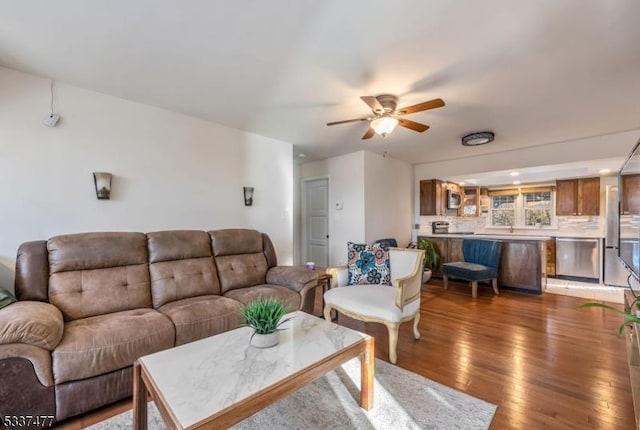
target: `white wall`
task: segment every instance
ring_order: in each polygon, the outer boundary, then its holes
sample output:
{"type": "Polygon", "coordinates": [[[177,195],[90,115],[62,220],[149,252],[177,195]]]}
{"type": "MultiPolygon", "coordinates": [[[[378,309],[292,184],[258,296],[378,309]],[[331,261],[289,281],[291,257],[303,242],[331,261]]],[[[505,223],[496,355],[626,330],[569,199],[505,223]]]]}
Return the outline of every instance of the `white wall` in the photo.
{"type": "Polygon", "coordinates": [[[24,241],[45,239],[53,235],[87,231],[150,231],[168,229],[215,229],[231,227],[255,228],[271,235],[280,263],[291,264],[293,248],[293,176],[292,145],[183,115],[62,84],[56,84],[56,110],[62,118],[57,128],[46,128],[41,122],[49,111],[49,81],[0,67],[0,195],[3,199],[0,209],[0,286],[13,290],[13,269],[17,247],[24,241]],[[92,171],[106,171],[114,174],[111,201],[96,200],[92,171]],[[242,186],[255,186],[254,206],[245,208],[242,195],[242,186]]]}
{"type": "Polygon", "coordinates": [[[404,246],[411,241],[413,213],[412,201],[413,189],[413,177],[412,166],[408,163],[388,157],[365,151],[365,178],[364,182],[365,200],[365,239],[367,243],[383,238],[396,238],[399,246],[404,246]]]}
{"type": "MultiPolygon", "coordinates": [[[[365,241],[365,210],[364,181],[364,151],[358,152],[319,161],[305,163],[300,166],[300,181],[311,178],[328,177],[329,181],[329,263],[332,266],[347,264],[347,254],[346,245],[348,241],[361,243],[365,241]],[[341,204],[343,209],[337,209],[337,204],[341,204]]],[[[303,237],[301,233],[295,242],[301,242],[303,237]]]]}
{"type": "Polygon", "coordinates": [[[305,163],[300,166],[300,177],[303,179],[314,178],[327,177],[329,174],[329,159],[305,163]]]}
{"type": "Polygon", "coordinates": [[[347,241],[359,243],[365,242],[365,207],[364,184],[364,151],[357,152],[329,159],[328,163],[330,195],[329,207],[330,215],[330,265],[345,265],[347,261],[347,241]],[[342,205],[342,209],[337,209],[338,204],[342,205]]]}
{"type": "Polygon", "coordinates": [[[410,242],[413,209],[411,204],[413,176],[412,166],[408,163],[364,151],[349,154],[320,161],[305,163],[300,166],[300,181],[310,178],[329,177],[329,205],[330,253],[329,260],[331,265],[345,265],[347,260],[346,245],[348,241],[363,243],[386,237],[396,237],[400,245],[410,242]],[[338,204],[342,205],[342,209],[337,208],[338,204]]]}

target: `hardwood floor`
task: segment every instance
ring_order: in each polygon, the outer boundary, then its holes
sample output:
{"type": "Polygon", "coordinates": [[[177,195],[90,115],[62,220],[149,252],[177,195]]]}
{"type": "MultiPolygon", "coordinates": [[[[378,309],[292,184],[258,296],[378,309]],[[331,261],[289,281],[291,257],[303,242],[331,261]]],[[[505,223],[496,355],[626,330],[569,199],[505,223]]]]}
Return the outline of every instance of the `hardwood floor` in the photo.
{"type": "MultiPolygon", "coordinates": [[[[401,327],[398,345],[398,365],[433,380],[499,406],[491,429],[634,429],[634,419],[624,338],[616,335],[620,320],[617,316],[598,309],[577,310],[577,306],[586,300],[553,294],[533,295],[503,291],[496,297],[489,286],[480,287],[477,300],[472,299],[469,286],[451,281],[446,292],[437,279],[423,289],[420,326],[421,340],[413,341],[410,322],[401,327]]],[[[387,332],[382,325],[364,323],[341,316],[339,323],[375,335],[377,357],[388,361],[387,332]]],[[[127,401],[66,423],[59,428],[80,429],[130,408],[132,402],[127,401]]]]}

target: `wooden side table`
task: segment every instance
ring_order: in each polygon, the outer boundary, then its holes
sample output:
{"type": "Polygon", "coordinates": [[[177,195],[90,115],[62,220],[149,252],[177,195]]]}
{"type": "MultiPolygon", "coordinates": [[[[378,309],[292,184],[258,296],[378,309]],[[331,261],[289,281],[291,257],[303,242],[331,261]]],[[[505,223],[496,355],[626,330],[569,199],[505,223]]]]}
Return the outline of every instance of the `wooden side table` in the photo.
{"type": "MultiPolygon", "coordinates": [[[[325,305],[324,297],[324,293],[330,289],[331,289],[331,283],[333,278],[331,274],[326,273],[322,273],[318,275],[316,289],[319,287],[322,287],[322,308],[319,316],[317,317],[323,318],[324,307],[325,305]]],[[[336,319],[332,315],[332,320],[336,319]]]]}

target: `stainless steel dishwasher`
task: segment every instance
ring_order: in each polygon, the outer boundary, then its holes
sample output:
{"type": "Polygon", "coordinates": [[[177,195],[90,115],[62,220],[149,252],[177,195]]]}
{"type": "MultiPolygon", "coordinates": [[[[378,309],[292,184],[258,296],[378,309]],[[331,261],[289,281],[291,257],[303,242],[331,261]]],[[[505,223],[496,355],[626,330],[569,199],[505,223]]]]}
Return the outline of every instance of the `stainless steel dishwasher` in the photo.
{"type": "Polygon", "coordinates": [[[587,279],[598,282],[600,277],[600,239],[594,238],[572,238],[556,237],[556,275],[560,276],[576,278],[587,279]]]}

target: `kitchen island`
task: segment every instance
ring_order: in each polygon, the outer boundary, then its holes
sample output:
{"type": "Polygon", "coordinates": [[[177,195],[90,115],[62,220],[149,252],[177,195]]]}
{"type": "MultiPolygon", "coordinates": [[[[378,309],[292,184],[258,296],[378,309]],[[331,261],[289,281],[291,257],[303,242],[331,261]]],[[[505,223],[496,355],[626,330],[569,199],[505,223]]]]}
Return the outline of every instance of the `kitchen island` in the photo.
{"type": "MultiPolygon", "coordinates": [[[[432,234],[430,235],[419,235],[417,239],[426,239],[433,243],[441,256],[441,263],[464,260],[462,252],[462,240],[466,238],[479,239],[498,240],[502,241],[502,248],[498,273],[498,287],[523,291],[540,295],[546,288],[547,275],[546,270],[546,242],[552,237],[544,236],[474,234],[432,234]]],[[[441,270],[435,270],[434,277],[442,276],[441,270]]]]}

